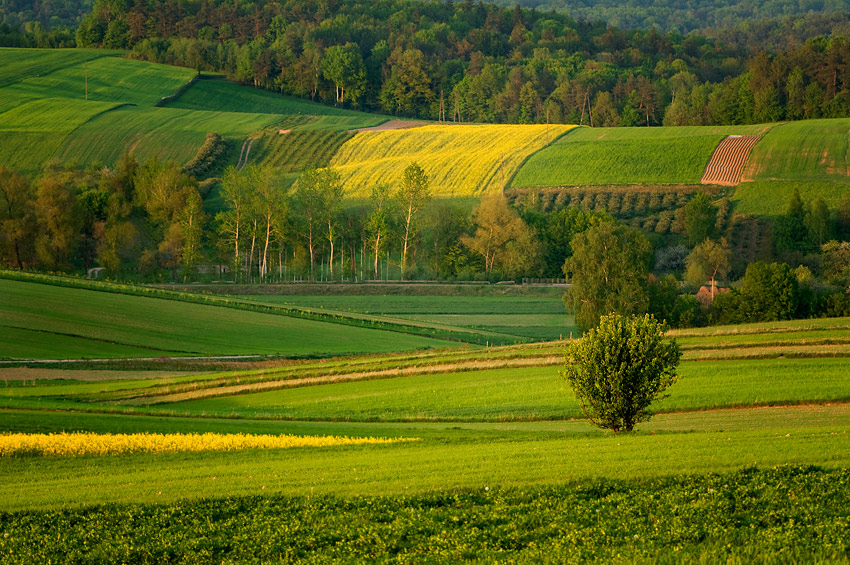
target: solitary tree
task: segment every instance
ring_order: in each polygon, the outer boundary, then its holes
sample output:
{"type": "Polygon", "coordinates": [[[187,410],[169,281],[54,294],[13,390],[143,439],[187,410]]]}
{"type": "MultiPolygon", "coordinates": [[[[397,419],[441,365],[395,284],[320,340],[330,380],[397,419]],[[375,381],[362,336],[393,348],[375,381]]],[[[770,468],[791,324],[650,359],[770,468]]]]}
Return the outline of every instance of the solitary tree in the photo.
{"type": "Polygon", "coordinates": [[[616,431],[631,431],[638,422],[647,420],[650,416],[647,409],[653,401],[664,397],[663,392],[677,380],[676,367],[681,357],[681,353],[675,340],[667,342],[663,339],[664,325],[648,314],[641,317],[612,314],[601,317],[598,327],[585,333],[583,337],[571,343],[565,353],[566,368],[561,374],[572,387],[584,413],[595,425],[616,431]]]}

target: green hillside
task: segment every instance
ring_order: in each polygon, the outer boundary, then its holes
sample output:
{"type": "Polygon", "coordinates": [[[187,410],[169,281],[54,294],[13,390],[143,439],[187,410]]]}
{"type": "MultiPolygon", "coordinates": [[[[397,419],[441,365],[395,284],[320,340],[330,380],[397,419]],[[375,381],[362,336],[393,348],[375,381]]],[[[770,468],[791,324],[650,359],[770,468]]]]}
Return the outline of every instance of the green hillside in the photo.
{"type": "Polygon", "coordinates": [[[278,315],[176,301],[0,279],[0,358],[21,359],[60,359],[69,358],[257,354],[299,356],[322,356],[371,351],[388,351],[451,346],[450,342],[404,334],[278,315]]]}
{"type": "MultiPolygon", "coordinates": [[[[54,159],[61,165],[114,165],[122,153],[129,150],[142,161],[153,157],[182,164],[193,157],[209,132],[216,132],[238,148],[246,138],[260,136],[264,128],[270,128],[265,143],[254,152],[250,162],[261,163],[267,157],[271,165],[296,173],[309,166],[323,166],[345,138],[331,140],[326,132],[341,132],[382,123],[386,117],[331,107],[234,84],[218,76],[195,80],[196,72],[190,69],[150,63],[124,58],[123,53],[103,50],[47,50],[0,48],[0,161],[22,172],[35,173],[47,162],[54,159]],[[281,129],[307,132],[308,149],[296,151],[291,162],[289,149],[278,147],[271,138],[281,129]],[[172,96],[167,107],[161,107],[164,98],[172,96]]],[[[231,162],[236,163],[239,154],[230,156],[231,162]]]]}
{"type": "Polygon", "coordinates": [[[59,146],[54,155],[60,161],[81,164],[98,163],[110,165],[116,162],[124,151],[131,150],[140,161],[155,157],[164,161],[184,163],[193,157],[209,132],[215,132],[225,138],[240,142],[254,132],[271,124],[281,123],[285,117],[276,115],[197,111],[152,107],[129,107],[125,106],[87,121],[83,124],[59,146]]]}
{"type": "Polygon", "coordinates": [[[734,195],[738,212],[759,215],[775,215],[783,212],[794,189],[798,189],[804,200],[811,201],[821,197],[832,209],[836,207],[846,198],[850,197],[850,119],[831,119],[790,122],[777,125],[754,147],[744,171],[742,181],[734,195]]]}
{"type": "Polygon", "coordinates": [[[761,134],[770,126],[707,126],[703,127],[620,128],[577,128],[548,147],[534,154],[518,172],[510,184],[514,187],[587,186],[601,186],[621,184],[698,184],[714,149],[722,138],[731,134],[761,134]]]}
{"type": "Polygon", "coordinates": [[[378,125],[388,118],[383,116],[320,105],[304,100],[235,84],[218,77],[199,80],[172,102],[167,103],[170,107],[194,110],[207,110],[233,112],[296,115],[304,117],[303,123],[296,124],[299,129],[319,129],[338,130],[353,129],[378,125]]]}

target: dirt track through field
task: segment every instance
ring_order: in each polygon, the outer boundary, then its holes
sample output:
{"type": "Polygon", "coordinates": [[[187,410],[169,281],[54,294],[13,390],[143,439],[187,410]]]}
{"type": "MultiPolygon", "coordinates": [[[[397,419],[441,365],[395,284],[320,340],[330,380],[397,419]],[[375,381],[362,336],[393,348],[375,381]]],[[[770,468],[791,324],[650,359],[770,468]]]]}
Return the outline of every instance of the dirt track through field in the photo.
{"type": "Polygon", "coordinates": [[[715,149],[705,169],[701,182],[703,184],[707,184],[727,186],[736,186],[740,181],[743,168],[746,163],[752,148],[762,136],[756,135],[730,135],[723,139],[715,149]]]}
{"type": "Polygon", "coordinates": [[[246,166],[248,159],[249,154],[253,144],[257,137],[249,137],[243,142],[242,147],[240,152],[240,156],[236,166],[237,170],[242,170],[246,166]]]}
{"type": "Polygon", "coordinates": [[[416,128],[428,125],[428,122],[421,121],[399,120],[390,120],[376,126],[351,130],[353,132],[389,131],[392,130],[416,128]]]}

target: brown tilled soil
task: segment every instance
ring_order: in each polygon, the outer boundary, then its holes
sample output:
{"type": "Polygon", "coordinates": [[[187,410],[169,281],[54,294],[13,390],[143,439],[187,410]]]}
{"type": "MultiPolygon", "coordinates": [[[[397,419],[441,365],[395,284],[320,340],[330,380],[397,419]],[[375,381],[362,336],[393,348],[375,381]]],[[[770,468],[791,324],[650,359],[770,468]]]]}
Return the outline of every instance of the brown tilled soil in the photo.
{"type": "Polygon", "coordinates": [[[723,139],[715,149],[701,179],[701,184],[707,184],[727,186],[735,186],[740,182],[741,174],[752,148],[761,136],[755,135],[748,135],[734,136],[730,135],[723,139]]]}
{"type": "Polygon", "coordinates": [[[420,121],[396,120],[390,120],[379,125],[371,127],[356,129],[350,131],[357,132],[384,131],[421,127],[429,124],[428,122],[420,121]]]}

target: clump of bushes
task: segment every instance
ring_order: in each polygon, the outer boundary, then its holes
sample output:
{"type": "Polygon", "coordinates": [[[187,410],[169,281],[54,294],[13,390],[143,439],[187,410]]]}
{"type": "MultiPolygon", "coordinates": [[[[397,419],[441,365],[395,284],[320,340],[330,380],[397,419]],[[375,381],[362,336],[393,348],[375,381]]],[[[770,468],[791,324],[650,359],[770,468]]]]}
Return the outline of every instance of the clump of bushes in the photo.
{"type": "Polygon", "coordinates": [[[182,168],[182,172],[198,179],[205,178],[211,176],[222,168],[230,151],[230,143],[217,133],[211,132],[207,136],[204,142],[194,157],[182,168]]]}

